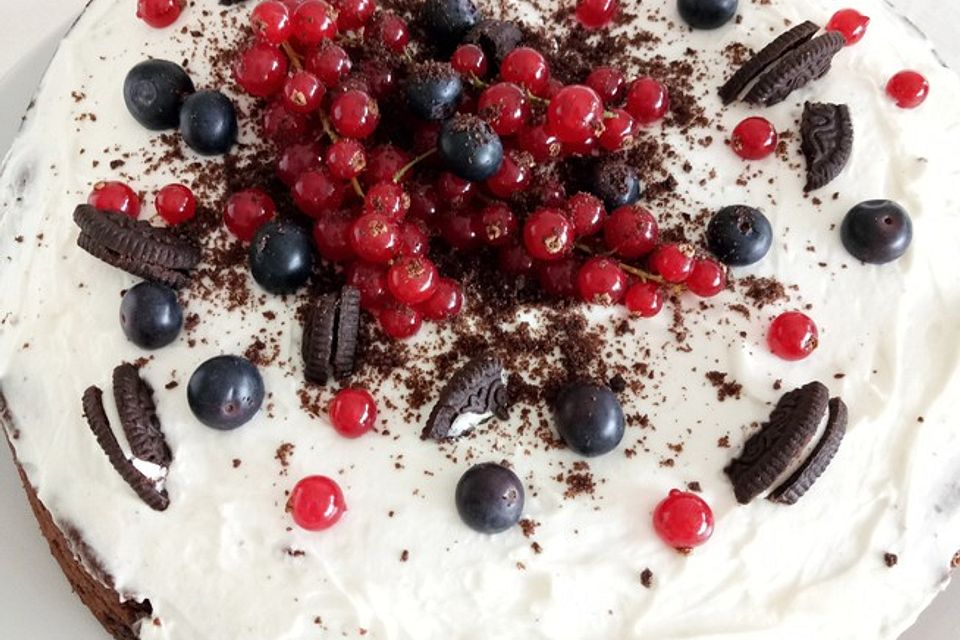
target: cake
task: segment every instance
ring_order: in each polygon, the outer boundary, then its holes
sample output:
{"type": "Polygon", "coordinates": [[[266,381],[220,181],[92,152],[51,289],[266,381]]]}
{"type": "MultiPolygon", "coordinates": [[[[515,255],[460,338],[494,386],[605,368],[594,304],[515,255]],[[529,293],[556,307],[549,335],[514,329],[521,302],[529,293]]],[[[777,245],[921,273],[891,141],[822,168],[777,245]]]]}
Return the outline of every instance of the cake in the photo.
{"type": "MultiPolygon", "coordinates": [[[[333,132],[362,136],[368,159],[355,187],[369,194],[373,175],[391,176],[422,150],[423,156],[375,206],[406,208],[437,234],[428,248],[450,294],[430,308],[375,300],[381,271],[346,266],[337,249],[400,261],[397,248],[319,231],[321,259],[303,246],[307,217],[336,222],[326,185],[299,181],[312,160],[288,151],[293,139],[330,146],[322,123],[249,93],[277,94],[276,67],[233,71],[253,45],[250,3],[140,1],[140,18],[127,0],[93,0],[59,47],[0,176],[0,416],[40,529],[79,597],[117,639],[446,638],[895,639],[948,582],[960,547],[960,461],[951,403],[960,391],[960,281],[953,269],[960,233],[956,189],[960,82],[914,29],[879,0],[860,0],[854,15],[825,0],[710,1],[624,3],[611,19],[608,2],[479,4],[480,22],[469,0],[384,3],[373,18],[369,2],[338,2],[342,32],[368,21],[365,34],[336,36],[355,60],[353,75],[321,100],[304,85],[284,99],[307,106],[369,91],[378,101],[358,118],[331,114],[333,132]],[[491,110],[470,107],[495,74],[521,76],[537,65],[505,60],[519,44],[543,55],[557,84],[519,93],[564,134],[561,146],[553,129],[491,136],[491,110]],[[137,65],[152,59],[171,61],[163,80],[186,104],[165,112],[154,95],[124,89],[137,65]],[[582,188],[607,201],[603,232],[570,239],[571,201],[582,188]],[[612,85],[585,76],[602,65],[638,79],[636,105],[610,95],[598,118],[593,99],[612,85]],[[456,64],[479,72],[454,74],[440,63],[463,38],[478,46],[456,64]],[[530,174],[480,188],[464,181],[502,174],[504,157],[530,174]],[[153,195],[172,182],[188,185],[198,207],[176,189],[157,214],[153,195]],[[425,206],[424,183],[445,194],[425,206]],[[140,317],[144,303],[174,315],[140,317]],[[636,247],[658,227],[659,247],[636,247]],[[529,253],[543,263],[520,277],[529,253]],[[750,243],[729,242],[738,228],[750,243]]],[[[334,31],[331,6],[316,2],[298,28],[318,40],[334,31]]],[[[412,271],[388,282],[395,297],[432,295],[412,271]]],[[[264,45],[293,69],[309,50],[264,45]]],[[[334,184],[348,211],[359,207],[347,177],[334,184]]],[[[404,252],[424,239],[405,227],[404,252]]]]}

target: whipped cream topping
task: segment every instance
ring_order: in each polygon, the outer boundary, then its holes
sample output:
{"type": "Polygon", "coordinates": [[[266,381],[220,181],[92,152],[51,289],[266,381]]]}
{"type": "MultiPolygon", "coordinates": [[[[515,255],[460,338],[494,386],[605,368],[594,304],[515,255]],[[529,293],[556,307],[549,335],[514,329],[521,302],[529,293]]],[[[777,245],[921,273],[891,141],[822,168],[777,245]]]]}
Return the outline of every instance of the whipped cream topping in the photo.
{"type": "MultiPolygon", "coordinates": [[[[733,41],[758,49],[791,23],[809,19],[825,25],[836,5],[828,0],[784,0],[741,4],[742,23],[712,32],[688,32],[670,2],[644,2],[636,25],[662,39],[657,49],[672,60],[692,46],[707,61],[699,99],[708,109],[713,144],[702,146],[668,128],[659,135],[681,153],[672,173],[680,183],[677,207],[692,212],[742,202],[762,208],[776,229],[774,248],[762,263],[733,275],[769,276],[797,285],[784,300],[745,316],[728,309],[742,298],[727,291],[687,320],[686,350],[678,350],[668,317],[631,321],[637,333],[624,339],[612,331],[624,309],[584,308],[591,324],[606,328],[618,362],[647,362],[656,373],[643,392],[624,394],[628,431],[620,450],[588,463],[593,492],[573,494],[555,476],[569,476],[579,459],[570,451],[532,447],[519,435],[521,416],[442,451],[405,418],[406,388],[392,380],[378,390],[381,434],[348,441],[300,407],[299,331],[292,307],[279,298],[254,296],[241,310],[191,300],[201,322],[190,338],[148,355],[126,342],[116,320],[121,292],[137,281],[78,250],[71,213],[96,181],[124,176],[147,193],[181,177],[192,153],[145,174],[141,157],[156,141],[126,113],[120,91],[125,71],[147,56],[187,61],[197,87],[214,86],[211,64],[188,31],[199,28],[209,40],[244,22],[249,7],[220,8],[214,0],[196,0],[174,29],[151,30],[136,19],[128,0],[93,0],[52,63],[23,130],[6,161],[0,186],[0,384],[14,419],[5,426],[25,471],[56,520],[79,531],[125,598],[150,599],[155,616],[138,631],[145,640],[290,640],[317,637],[504,639],[655,638],[659,640],[790,639],[892,640],[948,581],[951,557],[960,545],[960,439],[951,405],[960,392],[960,281],[954,269],[960,238],[958,178],[960,80],[937,62],[928,42],[878,0],[859,0],[858,8],[873,18],[866,39],[837,56],[832,73],[764,113],[783,131],[797,131],[803,100],[849,103],[857,131],[853,159],[838,180],[814,198],[805,196],[797,136],[787,141],[791,157],[744,165],[722,142],[734,125],[753,111],[743,104],[722,109],[715,90],[731,70],[722,52],[733,41]],[[797,506],[737,505],[722,469],[783,392],[817,378],[850,406],[849,434],[831,467],[797,506]],[[166,481],[172,505],[160,514],[144,505],[109,465],[83,421],[79,397],[91,383],[107,387],[114,365],[149,355],[142,372],[157,391],[158,412],[174,457],[166,481]],[[185,383],[198,364],[220,353],[242,353],[264,327],[279,333],[277,364],[262,368],[269,397],[260,415],[236,432],[206,429],[190,414],[185,383]],[[494,537],[473,533],[458,520],[453,497],[457,479],[474,461],[507,460],[527,485],[528,537],[518,528],[494,537]],[[904,259],[883,267],[862,266],[844,252],[837,229],[845,211],[866,198],[894,198],[912,212],[914,243],[904,259]],[[654,535],[650,513],[668,490],[697,481],[717,517],[714,538],[688,557],[669,549],[654,535]],[[286,495],[300,476],[328,474],[343,486],[349,510],[337,526],[321,534],[298,530],[284,510],[286,495]],[[774,314],[807,306],[821,329],[821,348],[805,362],[787,364],[768,353],[763,335],[774,314]],[[887,77],[904,67],[924,72],[934,88],[925,106],[914,111],[898,111],[882,93],[887,77]],[[743,385],[742,398],[722,401],[703,375],[717,369],[743,385]],[[900,556],[896,567],[884,566],[884,552],[900,556]],[[640,583],[645,568],[654,574],[650,589],[640,583]]],[[[432,325],[414,341],[425,352],[444,350],[432,325]]],[[[518,2],[516,16],[534,22],[544,11],[518,2]]],[[[255,135],[252,123],[242,122],[244,140],[255,135]]]]}

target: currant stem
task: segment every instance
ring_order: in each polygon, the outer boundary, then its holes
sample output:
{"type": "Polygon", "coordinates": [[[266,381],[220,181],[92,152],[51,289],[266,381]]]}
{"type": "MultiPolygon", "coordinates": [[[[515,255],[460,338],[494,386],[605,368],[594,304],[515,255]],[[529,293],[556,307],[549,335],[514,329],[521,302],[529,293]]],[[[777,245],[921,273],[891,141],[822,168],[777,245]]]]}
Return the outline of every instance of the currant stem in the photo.
{"type": "MultiPolygon", "coordinates": [[[[669,283],[660,276],[653,274],[634,266],[618,261],[617,262],[618,266],[624,271],[645,281],[651,281],[667,286],[669,283]]],[[[582,243],[579,243],[574,246],[578,250],[589,255],[597,255],[597,253],[582,243]]]]}
{"type": "MultiPolygon", "coordinates": [[[[329,137],[332,142],[336,142],[340,140],[340,136],[335,132],[326,114],[322,111],[320,111],[320,118],[322,127],[325,134],[329,137]]],[[[365,194],[357,178],[355,177],[350,180],[350,182],[355,192],[360,198],[364,198],[365,194]]]]}
{"type": "Polygon", "coordinates": [[[293,48],[288,41],[284,41],[281,46],[283,50],[290,60],[293,67],[298,71],[303,71],[303,66],[302,61],[298,53],[293,48]]]}
{"type": "Polygon", "coordinates": [[[417,156],[412,160],[397,171],[391,180],[395,183],[399,183],[406,173],[413,169],[417,164],[438,152],[436,148],[433,148],[417,156]]]}

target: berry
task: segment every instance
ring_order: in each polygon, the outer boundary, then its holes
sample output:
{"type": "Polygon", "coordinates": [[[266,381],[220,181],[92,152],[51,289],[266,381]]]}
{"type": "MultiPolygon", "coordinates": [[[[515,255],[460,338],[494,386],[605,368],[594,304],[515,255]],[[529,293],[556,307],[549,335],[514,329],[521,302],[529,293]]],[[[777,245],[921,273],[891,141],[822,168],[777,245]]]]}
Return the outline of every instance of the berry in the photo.
{"type": "Polygon", "coordinates": [[[584,85],[570,85],[560,90],[550,102],[547,115],[549,128],[564,143],[581,143],[602,133],[603,129],[603,102],[594,90],[584,85]]]}
{"type": "Polygon", "coordinates": [[[736,13],[738,5],[738,0],[678,0],[678,9],[681,16],[688,25],[695,29],[711,30],[716,29],[728,23],[736,13]]]}
{"type": "Polygon", "coordinates": [[[352,65],[350,57],[342,47],[330,41],[325,41],[318,47],[312,50],[306,58],[304,63],[306,70],[316,75],[327,88],[332,89],[338,86],[349,75],[352,65]]]}
{"type": "Polygon", "coordinates": [[[695,250],[692,246],[685,244],[671,244],[663,244],[654,251],[649,260],[651,268],[669,283],[681,283],[686,281],[693,271],[695,250]]]}
{"type": "Polygon", "coordinates": [[[580,268],[577,278],[577,288],[581,298],[588,303],[604,305],[612,305],[618,303],[623,297],[627,287],[627,276],[617,262],[606,258],[596,257],[589,260],[580,268]]]}
{"type": "Polygon", "coordinates": [[[175,291],[165,286],[152,282],[142,282],[129,289],[123,296],[120,308],[120,323],[126,338],[138,346],[150,350],[161,348],[173,342],[179,334],[183,324],[183,312],[175,291]]]}
{"type": "Polygon", "coordinates": [[[392,94],[397,87],[397,75],[394,67],[386,62],[373,60],[367,60],[361,63],[359,72],[365,80],[369,89],[369,93],[375,100],[379,100],[392,94]]]}
{"type": "Polygon", "coordinates": [[[262,125],[263,137],[271,140],[279,146],[285,146],[297,143],[307,138],[310,131],[310,122],[305,114],[288,110],[284,104],[283,100],[276,100],[267,106],[263,112],[262,125]]]}
{"type": "Polygon", "coordinates": [[[445,120],[456,112],[463,92],[463,84],[459,75],[450,64],[433,62],[415,66],[406,82],[405,91],[407,102],[414,114],[423,119],[436,121],[445,120]]]}
{"type": "Polygon", "coordinates": [[[553,132],[548,129],[544,124],[521,129],[518,141],[520,148],[532,155],[535,161],[542,162],[559,157],[563,149],[563,145],[553,132]]]}
{"type": "Polygon", "coordinates": [[[460,313],[463,303],[463,294],[460,286],[455,280],[448,278],[439,278],[435,291],[430,298],[420,305],[419,309],[424,317],[435,322],[439,322],[454,317],[460,313]]]}
{"type": "Polygon", "coordinates": [[[410,36],[407,24],[402,18],[390,12],[381,12],[373,25],[373,33],[377,40],[385,46],[387,50],[397,53],[402,53],[409,42],[410,36]]]}
{"type": "Polygon", "coordinates": [[[287,78],[283,88],[284,106],[294,112],[308,114],[318,109],[322,103],[325,92],[325,88],[316,75],[306,71],[298,71],[287,78]]]}
{"type": "Polygon", "coordinates": [[[460,479],[455,490],[455,500],[458,513],[465,524],[476,532],[487,534],[494,534],[502,532],[516,525],[522,514],[524,503],[524,485],[512,470],[495,463],[483,463],[471,467],[460,479]]]}
{"type": "Polygon", "coordinates": [[[563,155],[570,156],[576,156],[589,157],[595,155],[599,145],[596,137],[589,137],[581,141],[563,143],[563,155]]]}
{"type": "Polygon", "coordinates": [[[293,293],[305,284],[311,275],[313,266],[313,249],[310,234],[298,226],[284,221],[272,221],[261,226],[254,237],[249,250],[249,260],[251,272],[254,279],[264,290],[274,294],[282,294],[293,293]]]}
{"type": "Polygon", "coordinates": [[[420,312],[413,308],[394,301],[385,304],[379,311],[378,318],[382,329],[389,336],[395,339],[405,339],[416,335],[419,331],[422,324],[422,317],[420,312]]]}
{"type": "Polygon", "coordinates": [[[865,35],[870,19],[870,18],[853,9],[843,9],[836,12],[829,21],[826,27],[826,31],[833,31],[841,33],[844,37],[847,46],[853,45],[859,42],[865,35]]]}
{"type": "Polygon", "coordinates": [[[609,160],[596,163],[590,177],[590,189],[591,193],[601,199],[605,207],[609,210],[636,203],[640,198],[644,188],[636,169],[620,160],[609,160]]]}
{"type": "Polygon", "coordinates": [[[197,419],[208,427],[220,430],[231,430],[239,427],[246,423],[260,410],[265,394],[264,382],[257,368],[247,359],[237,356],[224,355],[212,358],[199,366],[189,380],[187,392],[189,406],[197,419]]]}
{"type": "Polygon", "coordinates": [[[738,124],[733,131],[731,137],[731,146],[735,153],[742,158],[748,160],[758,160],[766,158],[776,150],[778,142],[778,134],[772,123],[761,117],[749,117],[738,124]]]}
{"type": "Polygon", "coordinates": [[[550,77],[549,69],[545,58],[537,51],[528,47],[519,47],[514,49],[504,57],[500,67],[500,76],[502,80],[519,85],[535,95],[542,95],[548,88],[550,77]]]}
{"type": "Polygon", "coordinates": [[[894,100],[898,107],[905,109],[912,109],[921,105],[926,99],[930,91],[930,86],[925,77],[916,71],[906,70],[896,74],[891,78],[886,87],[887,94],[894,100]]]}
{"type": "Polygon", "coordinates": [[[523,234],[524,246],[533,258],[544,261],[556,261],[572,251],[574,236],[573,226],[567,217],[559,210],[548,208],[543,208],[537,210],[528,217],[524,225],[523,234]]]}
{"type": "Polygon", "coordinates": [[[659,314],[664,304],[664,292],[662,287],[657,283],[648,281],[644,281],[632,285],[627,291],[625,297],[625,304],[630,312],[646,318],[653,317],[659,314]]]}
{"type": "Polygon", "coordinates": [[[669,93],[667,87],[657,80],[649,77],[642,77],[632,82],[627,90],[626,109],[640,125],[649,125],[663,118],[668,111],[670,106],[669,93]]]}
{"type": "Polygon", "coordinates": [[[345,197],[346,190],[343,184],[336,181],[322,170],[315,170],[302,173],[291,190],[292,199],[299,210],[310,217],[317,218],[330,211],[338,209],[341,205],[345,197]]]}
{"type": "Polygon", "coordinates": [[[279,45],[287,41],[292,35],[293,27],[289,9],[284,3],[277,0],[263,0],[251,11],[250,20],[253,30],[259,40],[275,45],[279,45]]]}
{"type": "Polygon", "coordinates": [[[377,406],[372,396],[366,390],[358,388],[346,388],[337,393],[328,406],[328,412],[332,426],[341,435],[348,438],[357,438],[374,428],[377,416],[377,406]]]}
{"type": "Polygon", "coordinates": [[[720,293],[727,286],[727,277],[726,268],[721,264],[711,259],[696,259],[692,271],[685,283],[690,292],[700,297],[712,297],[720,293]]]}
{"type": "Polygon", "coordinates": [[[481,245],[481,237],[477,231],[475,219],[471,212],[467,210],[454,210],[446,213],[439,219],[439,231],[443,240],[453,248],[465,252],[473,251],[481,245]]]}
{"type": "Polygon", "coordinates": [[[319,531],[327,529],[337,523],[347,509],[344,497],[340,488],[334,480],[324,476],[315,475],[306,477],[299,481],[291,492],[287,505],[287,511],[291,513],[295,523],[302,528],[309,531],[319,531]]]}
{"type": "Polygon", "coordinates": [[[324,40],[332,40],[337,34],[337,11],[326,2],[322,0],[305,0],[297,6],[292,16],[292,37],[301,46],[305,48],[314,47],[324,40]]]}
{"type": "Polygon", "coordinates": [[[547,295],[559,298],[572,298],[577,296],[576,280],[580,265],[579,261],[574,256],[569,256],[560,260],[545,262],[538,264],[538,279],[541,287],[547,295]]]}
{"type": "Polygon", "coordinates": [[[374,213],[368,213],[363,215],[354,222],[350,237],[351,246],[358,257],[369,262],[384,263],[392,259],[399,249],[400,240],[399,227],[385,216],[374,213]]]}
{"type": "Polygon", "coordinates": [[[494,175],[499,169],[503,160],[503,147],[500,139],[488,124],[475,116],[466,116],[462,115],[452,118],[443,124],[438,142],[439,155],[447,168],[462,179],[473,181],[482,181],[494,175]]]}
{"type": "Polygon", "coordinates": [[[160,189],[155,198],[155,207],[161,218],[170,225],[177,225],[192,219],[196,212],[196,198],[189,188],[181,184],[169,184],[160,189]]]}
{"type": "Polygon", "coordinates": [[[502,248],[498,255],[498,265],[501,271],[509,275],[520,277],[528,274],[535,268],[535,262],[520,242],[513,241],[502,248]]]}
{"type": "Polygon", "coordinates": [[[460,209],[469,204],[476,192],[476,185],[472,182],[460,178],[449,172],[443,172],[437,180],[437,191],[449,208],[454,209],[460,209]]]}
{"type": "Polygon", "coordinates": [[[331,262],[343,262],[355,257],[350,241],[350,233],[353,223],[353,218],[348,212],[340,211],[331,211],[318,217],[313,228],[313,238],[320,256],[331,262]]]}
{"type": "Polygon", "coordinates": [[[760,210],[744,205],[724,207],[712,217],[707,229],[707,243],[710,250],[720,261],[729,266],[747,266],[758,262],[765,257],[772,245],[773,231],[770,223],[760,210]]]}
{"type": "Polygon", "coordinates": [[[900,258],[907,250],[911,242],[913,234],[912,221],[907,211],[898,203],[888,200],[869,200],[857,205],[847,213],[841,226],[841,238],[844,246],[851,255],[865,263],[874,264],[884,264],[900,258]]]}
{"type": "Polygon", "coordinates": [[[600,146],[606,150],[613,152],[628,148],[633,144],[637,129],[637,124],[633,117],[624,109],[613,109],[611,117],[605,117],[603,122],[604,130],[597,139],[600,146]]]}
{"type": "Polygon", "coordinates": [[[324,161],[330,174],[336,178],[343,180],[350,180],[357,177],[367,168],[367,158],[365,149],[359,142],[349,139],[341,139],[330,145],[325,153],[324,161]]]}
{"type": "Polygon", "coordinates": [[[410,204],[410,196],[404,191],[403,187],[392,182],[383,182],[375,185],[366,192],[364,203],[364,212],[380,214],[393,221],[402,220],[408,212],[410,204]]]}
{"type": "Polygon", "coordinates": [[[95,184],[87,200],[87,204],[99,210],[123,214],[135,220],[139,216],[141,205],[139,197],[135,191],[124,183],[116,181],[103,181],[95,184]]]}
{"type": "Polygon", "coordinates": [[[480,19],[479,11],[471,0],[425,0],[420,11],[420,16],[430,36],[430,40],[448,51],[457,46],[480,19]]]}
{"type": "Polygon", "coordinates": [[[533,166],[532,158],[528,154],[511,152],[506,154],[499,170],[485,182],[488,189],[491,193],[500,198],[507,199],[517,193],[525,191],[530,183],[533,166]]]}
{"type": "Polygon", "coordinates": [[[487,74],[489,70],[489,64],[483,49],[476,45],[472,44],[465,44],[458,47],[454,52],[451,58],[451,64],[456,71],[461,74],[478,78],[484,78],[487,74]]]}
{"type": "Polygon", "coordinates": [[[248,241],[252,239],[259,228],[275,217],[276,209],[274,202],[266,193],[258,189],[249,189],[234,193],[229,198],[225,207],[224,216],[225,225],[240,241],[248,241]]]}
{"type": "Polygon", "coordinates": [[[480,211],[474,219],[477,234],[481,237],[486,244],[497,247],[504,246],[512,242],[516,237],[518,226],[517,218],[508,206],[503,203],[492,203],[480,211]]]}
{"type": "Polygon", "coordinates": [[[509,136],[519,132],[530,115],[530,108],[524,91],[518,85],[507,82],[502,82],[493,85],[484,90],[479,97],[477,108],[478,115],[489,123],[494,132],[501,136],[509,136]]]}
{"type": "Polygon", "coordinates": [[[345,275],[347,284],[356,288],[360,291],[360,306],[367,311],[373,311],[381,309],[389,299],[389,294],[387,290],[387,279],[385,266],[361,261],[356,261],[349,264],[345,270],[345,275]]]}
{"type": "Polygon", "coordinates": [[[339,134],[351,138],[363,139],[369,137],[376,129],[379,123],[380,115],[377,103],[365,92],[356,90],[348,90],[335,98],[330,105],[330,116],[334,126],[339,134]]]}
{"type": "Polygon", "coordinates": [[[339,31],[356,31],[365,25],[373,16],[377,7],[375,0],[335,0],[334,4],[338,11],[337,24],[339,31]]]}
{"type": "Polygon", "coordinates": [[[396,174],[413,160],[406,152],[392,145],[383,145],[370,150],[368,154],[367,168],[362,177],[366,186],[371,186],[383,182],[391,182],[396,174]]]}
{"type": "Polygon", "coordinates": [[[170,61],[155,59],[139,63],[130,70],[124,80],[123,92],[125,104],[131,115],[143,126],[151,130],[159,130],[172,129],[178,127],[180,110],[186,96],[195,91],[193,83],[182,67],[170,61]]]}
{"type": "Polygon", "coordinates": [[[793,311],[784,313],[775,318],[770,327],[767,338],[769,347],[772,353],[785,360],[792,361],[802,360],[808,356],[819,346],[819,336],[817,327],[811,318],[800,312],[793,311]]]}
{"type": "Polygon", "coordinates": [[[619,8],[617,0],[579,0],[576,7],[575,14],[578,22],[585,28],[589,30],[599,29],[609,25],[615,16],[619,8]]]}
{"type": "Polygon", "coordinates": [[[557,396],[554,411],[558,432],[570,449],[583,456],[594,457],[608,453],[615,449],[623,438],[625,427],[625,419],[621,405],[613,391],[605,386],[582,382],[575,382],[563,388],[557,396]]]}
{"type": "Polygon", "coordinates": [[[177,20],[180,15],[185,4],[183,0],[138,0],[136,15],[150,26],[158,29],[167,27],[177,20]]]}
{"type": "Polygon", "coordinates": [[[434,264],[428,258],[417,256],[405,256],[397,259],[388,270],[387,279],[388,289],[397,301],[409,305],[417,305],[427,300],[434,294],[439,278],[439,274],[434,264]]]}
{"type": "Polygon", "coordinates": [[[296,143],[284,148],[277,161],[276,172],[281,181],[288,187],[293,187],[300,176],[305,172],[319,170],[323,164],[323,149],[318,143],[296,143]]]}
{"type": "Polygon", "coordinates": [[[659,230],[657,222],[652,213],[642,207],[634,205],[621,207],[613,211],[604,223],[604,241],[608,248],[620,256],[627,259],[635,259],[643,257],[652,251],[657,245],[659,237],[659,230]]]}
{"type": "Polygon", "coordinates": [[[236,111],[232,102],[223,94],[216,91],[205,90],[194,93],[185,99],[180,112],[180,129],[184,142],[192,149],[202,155],[215,155],[227,153],[236,142],[238,130],[236,111]]]}
{"type": "Polygon", "coordinates": [[[580,238],[592,236],[602,228],[604,219],[606,213],[600,200],[592,195],[584,193],[576,193],[567,200],[564,208],[574,228],[575,237],[580,238]]]}
{"type": "Polygon", "coordinates": [[[668,545],[683,552],[688,552],[693,548],[704,544],[712,535],[714,528],[714,519],[712,511],[707,503],[696,494],[675,489],[670,491],[669,496],[659,503],[654,511],[653,522],[656,533],[668,545]]]}
{"type": "Polygon", "coordinates": [[[410,210],[407,217],[418,220],[428,225],[432,225],[437,215],[439,209],[438,202],[438,196],[433,186],[420,184],[408,189],[410,194],[411,200],[410,210]]]}
{"type": "Polygon", "coordinates": [[[620,102],[623,96],[625,81],[623,73],[617,69],[609,66],[600,66],[591,71],[586,80],[586,84],[590,87],[598,94],[605,105],[614,105],[620,102]]]}
{"type": "Polygon", "coordinates": [[[429,236],[423,228],[423,223],[414,219],[413,221],[406,221],[401,224],[400,231],[401,236],[399,254],[403,256],[418,256],[425,255],[429,247],[429,236]]]}
{"type": "Polygon", "coordinates": [[[288,59],[279,47],[263,42],[258,42],[241,54],[234,67],[234,77],[243,90],[252,96],[264,98],[278,93],[284,86],[289,66],[288,59]]]}

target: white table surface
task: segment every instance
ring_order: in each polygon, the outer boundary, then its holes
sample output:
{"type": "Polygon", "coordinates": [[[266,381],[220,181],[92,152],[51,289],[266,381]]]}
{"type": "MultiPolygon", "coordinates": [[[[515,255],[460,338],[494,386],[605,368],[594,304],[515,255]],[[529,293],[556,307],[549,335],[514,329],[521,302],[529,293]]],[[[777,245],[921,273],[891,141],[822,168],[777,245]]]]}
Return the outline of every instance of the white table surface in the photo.
{"type": "MultiPolygon", "coordinates": [[[[107,635],[75,596],[49,553],[24,496],[6,447],[0,446],[0,604],[0,637],[15,640],[107,640],[107,635]]],[[[0,115],[0,156],[8,148],[41,71],[52,56],[57,40],[85,4],[87,0],[0,0],[4,14],[0,24],[0,115]]],[[[954,68],[960,70],[960,44],[955,40],[960,28],[960,3],[956,0],[889,0],[911,18],[937,43],[944,58],[954,68]]],[[[923,615],[919,623],[900,640],[955,640],[960,637],[960,581],[956,581],[923,615]]],[[[856,0],[838,0],[838,7],[856,6],[856,0]]],[[[137,0],[128,0],[131,12],[137,0]]]]}

